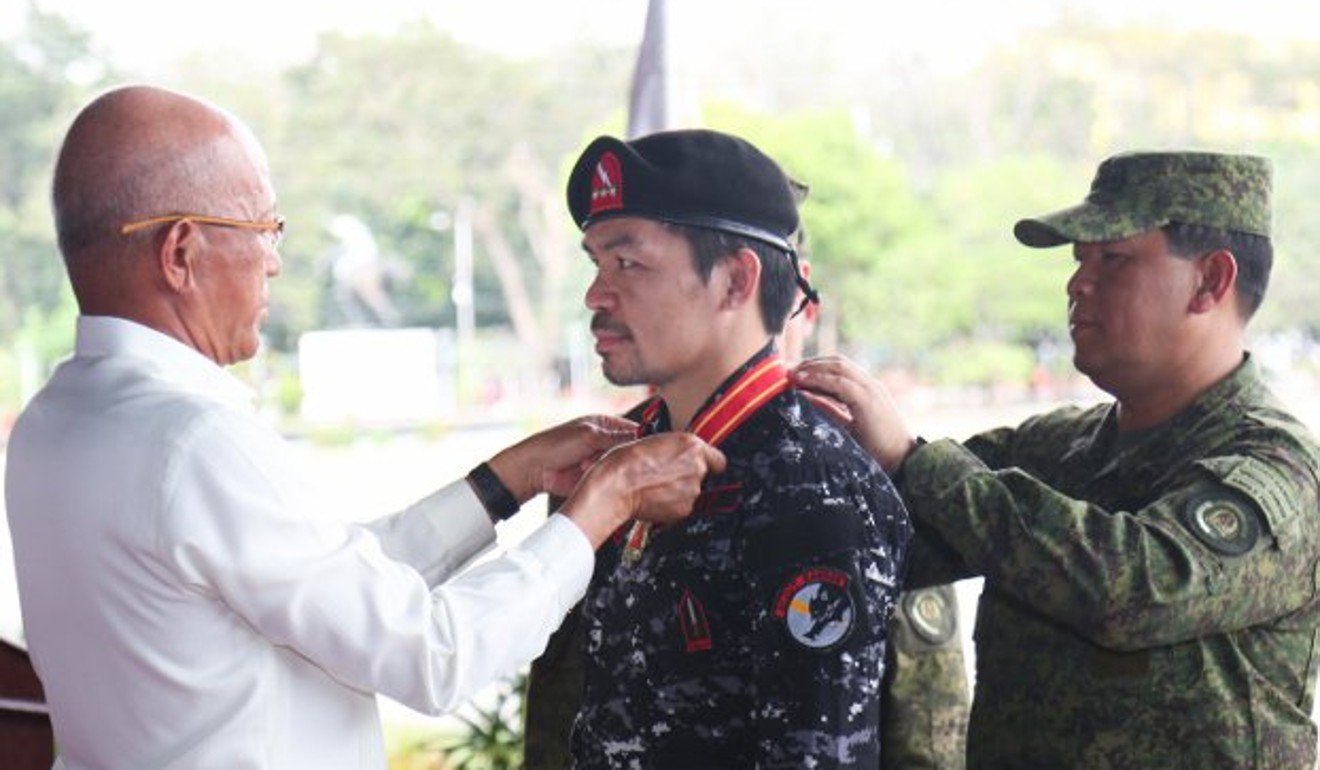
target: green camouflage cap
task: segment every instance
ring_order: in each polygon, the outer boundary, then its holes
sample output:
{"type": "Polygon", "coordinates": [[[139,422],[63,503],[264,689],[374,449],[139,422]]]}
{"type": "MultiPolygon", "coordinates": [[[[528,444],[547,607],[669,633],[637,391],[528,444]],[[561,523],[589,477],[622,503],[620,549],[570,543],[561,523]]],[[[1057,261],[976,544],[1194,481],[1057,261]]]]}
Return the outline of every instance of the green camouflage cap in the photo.
{"type": "Polygon", "coordinates": [[[1271,221],[1271,162],[1264,157],[1196,152],[1137,152],[1116,155],[1101,163],[1084,203],[1038,217],[1019,220],[1014,227],[1015,238],[1028,247],[1050,247],[1073,242],[1096,242],[1122,240],[1176,222],[1214,227],[1269,237],[1271,221]]]}

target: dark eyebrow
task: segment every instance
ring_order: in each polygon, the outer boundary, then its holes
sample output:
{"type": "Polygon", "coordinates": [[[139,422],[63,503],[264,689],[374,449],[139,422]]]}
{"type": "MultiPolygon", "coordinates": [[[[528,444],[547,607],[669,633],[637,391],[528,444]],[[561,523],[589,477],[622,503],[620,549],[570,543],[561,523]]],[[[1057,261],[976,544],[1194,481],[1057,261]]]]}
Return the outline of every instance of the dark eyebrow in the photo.
{"type": "MultiPolygon", "coordinates": [[[[610,251],[618,248],[635,244],[636,240],[632,234],[622,234],[599,245],[598,251],[610,251]]],[[[581,245],[582,249],[589,254],[594,253],[588,245],[585,238],[581,245]]]]}
{"type": "MultiPolygon", "coordinates": [[[[1111,242],[1104,244],[1097,244],[1097,252],[1098,256],[1106,257],[1127,256],[1132,256],[1133,252],[1130,248],[1120,247],[1111,242]]],[[[1074,247],[1072,256],[1075,261],[1081,259],[1081,251],[1078,247],[1074,247]]]]}

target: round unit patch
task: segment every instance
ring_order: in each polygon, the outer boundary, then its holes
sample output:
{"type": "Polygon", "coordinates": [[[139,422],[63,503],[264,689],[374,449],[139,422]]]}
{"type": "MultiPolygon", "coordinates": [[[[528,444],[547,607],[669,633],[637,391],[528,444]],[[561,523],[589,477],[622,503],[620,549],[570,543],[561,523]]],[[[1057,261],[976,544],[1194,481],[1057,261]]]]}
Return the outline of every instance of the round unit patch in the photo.
{"type": "Polygon", "coordinates": [[[850,579],[847,573],[833,568],[814,568],[795,574],[779,593],[773,614],[784,622],[787,633],[794,642],[804,647],[821,650],[831,648],[846,639],[855,624],[856,612],[849,586],[850,579]]]}
{"type": "Polygon", "coordinates": [[[1254,546],[1260,534],[1258,518],[1249,501],[1236,494],[1229,493],[1194,498],[1188,504],[1184,513],[1185,524],[1198,539],[1217,552],[1234,556],[1244,554],[1254,546]]]}
{"type": "Polygon", "coordinates": [[[902,611],[908,620],[910,625],[919,638],[931,645],[942,645],[951,639],[956,630],[956,618],[944,594],[936,587],[911,591],[904,594],[902,602],[902,611]]]}

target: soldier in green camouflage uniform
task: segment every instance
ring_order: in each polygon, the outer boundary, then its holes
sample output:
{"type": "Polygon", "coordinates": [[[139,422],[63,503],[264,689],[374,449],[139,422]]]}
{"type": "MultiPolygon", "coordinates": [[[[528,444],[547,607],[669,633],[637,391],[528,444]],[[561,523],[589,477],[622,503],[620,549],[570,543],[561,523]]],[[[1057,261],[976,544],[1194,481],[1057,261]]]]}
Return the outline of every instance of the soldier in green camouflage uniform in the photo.
{"type": "Polygon", "coordinates": [[[889,626],[890,644],[882,689],[881,728],[881,769],[886,770],[961,770],[964,766],[964,752],[970,700],[958,621],[958,604],[953,584],[907,590],[902,594],[889,626]]]}
{"type": "Polygon", "coordinates": [[[1145,153],[1116,156],[1102,164],[1084,204],[1016,225],[1017,239],[1034,248],[1072,242],[1077,268],[1067,287],[1075,366],[1117,400],[1091,409],[1066,408],[959,443],[914,439],[879,384],[842,358],[803,363],[797,380],[848,405],[854,432],[899,482],[917,528],[908,577],[917,583],[974,574],[986,577],[976,626],[977,683],[968,738],[969,768],[1313,768],[1317,732],[1310,719],[1320,642],[1320,513],[1316,506],[1320,452],[1312,435],[1269,394],[1245,348],[1244,326],[1263,298],[1270,268],[1270,169],[1263,158],[1196,153],[1145,153]]]}

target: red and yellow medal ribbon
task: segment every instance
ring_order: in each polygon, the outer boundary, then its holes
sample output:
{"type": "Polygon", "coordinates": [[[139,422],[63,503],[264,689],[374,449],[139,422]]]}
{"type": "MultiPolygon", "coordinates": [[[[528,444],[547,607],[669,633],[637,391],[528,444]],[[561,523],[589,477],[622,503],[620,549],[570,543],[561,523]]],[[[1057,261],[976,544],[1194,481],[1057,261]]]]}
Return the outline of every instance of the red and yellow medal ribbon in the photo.
{"type": "MultiPolygon", "coordinates": [[[[771,355],[740,376],[719,399],[693,418],[687,429],[711,445],[716,447],[770,399],[788,389],[789,383],[787,372],[778,356],[771,355]]],[[[636,563],[649,540],[651,529],[650,522],[635,521],[630,527],[622,556],[624,563],[630,565],[636,563]]],[[[645,411],[644,418],[649,423],[660,403],[658,399],[645,411]]]]}
{"type": "Polygon", "coordinates": [[[720,399],[694,418],[688,430],[713,446],[717,446],[766,402],[789,387],[787,372],[777,356],[770,356],[741,376],[720,399]]]}

